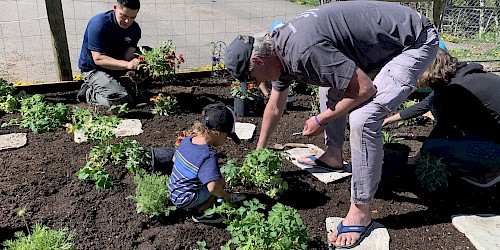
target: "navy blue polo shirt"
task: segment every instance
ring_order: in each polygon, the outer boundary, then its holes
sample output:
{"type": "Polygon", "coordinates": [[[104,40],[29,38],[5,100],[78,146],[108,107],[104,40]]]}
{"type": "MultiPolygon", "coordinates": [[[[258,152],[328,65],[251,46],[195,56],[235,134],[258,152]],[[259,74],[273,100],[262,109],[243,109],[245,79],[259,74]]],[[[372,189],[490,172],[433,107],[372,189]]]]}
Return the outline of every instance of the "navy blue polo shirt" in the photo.
{"type": "Polygon", "coordinates": [[[136,47],[141,37],[141,30],[136,21],[129,28],[125,29],[121,28],[117,22],[114,11],[111,10],[95,16],[90,20],[85,31],[78,67],[84,72],[96,69],[106,71],[106,70],[96,65],[91,55],[91,51],[99,52],[118,60],[124,60],[126,50],[131,47],[136,47]]]}

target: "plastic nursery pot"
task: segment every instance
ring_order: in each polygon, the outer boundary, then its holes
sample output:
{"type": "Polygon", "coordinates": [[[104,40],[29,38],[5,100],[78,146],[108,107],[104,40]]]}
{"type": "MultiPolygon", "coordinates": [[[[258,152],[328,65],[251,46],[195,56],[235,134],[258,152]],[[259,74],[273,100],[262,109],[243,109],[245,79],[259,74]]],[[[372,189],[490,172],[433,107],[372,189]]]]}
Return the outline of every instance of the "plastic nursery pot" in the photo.
{"type": "Polygon", "coordinates": [[[175,148],[165,147],[152,147],[151,150],[151,171],[154,172],[159,172],[163,174],[167,174],[170,175],[172,171],[173,165],[173,157],[175,152],[175,148]]]}
{"type": "Polygon", "coordinates": [[[250,114],[250,104],[249,100],[245,99],[234,98],[234,109],[236,116],[241,117],[248,117],[250,114]]]}
{"type": "Polygon", "coordinates": [[[287,95],[286,107],[285,105],[285,110],[288,111],[293,109],[293,103],[295,98],[295,94],[293,93],[289,93],[288,97],[287,95]]]}
{"type": "Polygon", "coordinates": [[[406,169],[408,158],[411,149],[409,146],[399,143],[387,143],[383,145],[384,155],[382,169],[382,174],[385,176],[396,177],[400,177],[404,176],[407,171],[405,171],[406,169]]]}
{"type": "Polygon", "coordinates": [[[253,111],[254,115],[262,115],[264,111],[265,107],[265,102],[264,98],[260,96],[256,96],[255,98],[253,111]]]}

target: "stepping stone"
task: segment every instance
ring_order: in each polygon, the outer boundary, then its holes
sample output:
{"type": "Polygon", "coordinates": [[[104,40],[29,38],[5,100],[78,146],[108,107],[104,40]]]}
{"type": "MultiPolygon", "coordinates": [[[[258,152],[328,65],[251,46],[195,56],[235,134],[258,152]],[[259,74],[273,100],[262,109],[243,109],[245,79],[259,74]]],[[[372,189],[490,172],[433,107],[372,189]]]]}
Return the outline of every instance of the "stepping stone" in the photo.
{"type": "Polygon", "coordinates": [[[16,149],[26,145],[27,141],[27,134],[25,133],[14,133],[10,134],[0,135],[0,152],[1,150],[10,149],[16,149]]]}
{"type": "Polygon", "coordinates": [[[476,215],[458,215],[452,216],[452,224],[469,239],[476,249],[481,250],[500,249],[500,216],[492,214],[480,214],[476,215]]]}
{"type": "MultiPolygon", "coordinates": [[[[389,250],[389,244],[390,238],[387,230],[381,223],[375,222],[370,231],[366,232],[368,234],[358,246],[350,248],[356,250],[389,250]]],[[[343,218],[335,217],[329,217],[325,220],[327,232],[334,231],[337,227],[339,223],[343,220],[343,218]]]]}
{"type": "MultiPolygon", "coordinates": [[[[137,135],[141,134],[143,132],[142,128],[142,124],[140,120],[138,119],[123,119],[119,125],[114,129],[115,134],[119,137],[121,137],[137,135]]],[[[78,130],[74,132],[74,141],[77,143],[87,142],[87,138],[84,135],[84,131],[82,130],[78,130]]]]}
{"type": "Polygon", "coordinates": [[[236,122],[235,125],[235,132],[240,139],[243,140],[248,140],[252,138],[253,137],[256,126],[256,125],[249,123],[244,123],[236,122]]]}
{"type": "MultiPolygon", "coordinates": [[[[342,172],[334,171],[326,169],[319,167],[302,164],[296,160],[304,156],[321,154],[325,151],[313,144],[307,144],[307,148],[304,147],[300,148],[292,148],[285,151],[290,154],[291,162],[299,168],[308,172],[317,178],[317,179],[326,184],[353,175],[348,172],[342,172]]],[[[348,164],[346,161],[344,164],[348,164]]]]}

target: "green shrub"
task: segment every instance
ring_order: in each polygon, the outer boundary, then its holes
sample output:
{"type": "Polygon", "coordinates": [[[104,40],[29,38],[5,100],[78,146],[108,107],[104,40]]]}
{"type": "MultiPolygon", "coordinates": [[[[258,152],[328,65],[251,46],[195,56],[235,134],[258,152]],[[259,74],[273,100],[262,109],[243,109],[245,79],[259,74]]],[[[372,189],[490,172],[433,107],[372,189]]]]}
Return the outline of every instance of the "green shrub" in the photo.
{"type": "Polygon", "coordinates": [[[68,233],[68,231],[66,228],[58,230],[52,230],[46,226],[38,223],[32,227],[32,232],[26,235],[21,231],[15,233],[15,240],[7,240],[3,242],[3,246],[7,249],[14,250],[45,250],[49,249],[58,250],[66,250],[75,249],[71,241],[76,234],[72,233],[68,233]]]}
{"type": "Polygon", "coordinates": [[[438,189],[439,187],[448,185],[448,180],[447,178],[450,174],[446,168],[445,164],[442,163],[442,158],[437,157],[432,155],[428,153],[423,153],[420,157],[417,162],[416,169],[416,173],[417,177],[420,182],[421,186],[427,191],[432,192],[438,189]]]}
{"type": "Polygon", "coordinates": [[[134,176],[134,181],[137,186],[135,196],[130,196],[129,198],[137,202],[137,212],[147,214],[151,217],[156,216],[168,216],[170,212],[176,209],[171,203],[168,191],[168,186],[169,176],[156,173],[151,174],[145,173],[134,176]]]}

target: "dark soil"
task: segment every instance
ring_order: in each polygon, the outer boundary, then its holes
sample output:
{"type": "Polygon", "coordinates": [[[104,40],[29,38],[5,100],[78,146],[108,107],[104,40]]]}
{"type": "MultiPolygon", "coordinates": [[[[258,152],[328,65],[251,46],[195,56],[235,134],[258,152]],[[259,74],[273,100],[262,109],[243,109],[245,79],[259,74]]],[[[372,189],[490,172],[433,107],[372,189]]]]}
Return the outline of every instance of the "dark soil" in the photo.
{"type": "MultiPolygon", "coordinates": [[[[25,230],[24,221],[15,214],[19,208],[26,208],[28,224],[40,222],[54,229],[65,227],[77,233],[74,243],[78,249],[195,249],[197,241],[206,241],[209,249],[217,249],[229,239],[229,233],[223,228],[194,223],[186,212],[174,211],[168,218],[150,218],[142,214],[137,214],[134,201],[126,199],[136,191],[132,176],[124,167],[107,167],[108,171],[112,174],[115,184],[110,191],[97,191],[93,183],[79,181],[74,174],[85,164],[91,145],[73,143],[71,134],[67,134],[63,128],[53,132],[38,135],[16,127],[9,127],[0,129],[0,134],[15,132],[28,132],[28,143],[23,149],[0,151],[0,242],[13,238],[14,231],[25,230]]],[[[383,177],[371,209],[375,220],[387,228],[391,238],[390,249],[474,249],[469,240],[452,225],[450,216],[458,214],[498,213],[500,206],[498,185],[488,189],[476,187],[462,181],[456,176],[450,176],[448,187],[433,193],[427,193],[419,185],[414,175],[396,178],[383,177]]],[[[305,222],[310,240],[308,249],[326,249],[325,217],[344,217],[349,208],[350,180],[346,179],[326,185],[287,161],[281,169],[290,189],[274,200],[268,198],[266,203],[279,202],[296,208],[305,222]]],[[[217,101],[232,105],[228,80],[203,78],[170,86],[153,89],[151,94],[160,92],[176,95],[184,111],[182,115],[168,116],[153,116],[148,108],[133,110],[127,117],[142,119],[144,133],[130,139],[136,139],[146,148],[172,146],[180,132],[188,129],[206,104],[217,101]]],[[[307,138],[290,136],[292,132],[301,131],[305,120],[310,116],[310,104],[312,98],[299,89],[295,107],[282,117],[280,125],[271,138],[270,143],[301,142],[323,146],[322,136],[307,138]]],[[[390,133],[413,133],[415,138],[402,141],[412,148],[411,155],[415,154],[432,127],[432,122],[423,125],[398,127],[394,126],[387,129],[390,133]]],[[[230,141],[218,149],[223,163],[229,158],[241,158],[255,148],[257,139],[236,145],[230,141]]],[[[74,105],[75,91],[48,95],[48,100],[61,101],[74,105]]],[[[256,139],[259,133],[261,117],[257,113],[252,117],[238,118],[243,122],[250,122],[257,125],[256,139]]],[[[350,159],[349,144],[346,140],[344,152],[345,159],[350,159]]],[[[16,116],[6,115],[1,118],[2,123],[16,116]]],[[[411,174],[412,166],[400,166],[406,168],[411,174]]]]}

